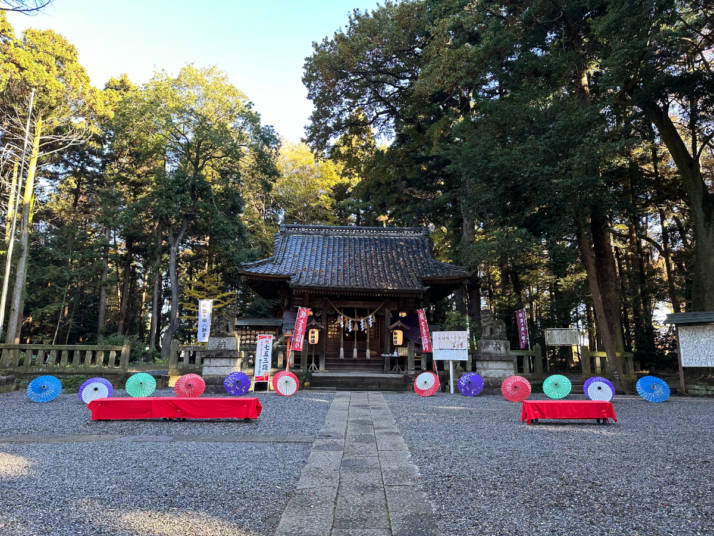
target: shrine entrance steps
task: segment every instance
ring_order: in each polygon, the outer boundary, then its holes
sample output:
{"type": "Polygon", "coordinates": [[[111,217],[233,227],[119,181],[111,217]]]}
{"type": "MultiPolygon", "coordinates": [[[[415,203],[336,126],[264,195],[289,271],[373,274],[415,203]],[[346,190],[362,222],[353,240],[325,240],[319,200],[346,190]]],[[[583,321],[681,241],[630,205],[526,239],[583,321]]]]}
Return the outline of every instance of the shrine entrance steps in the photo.
{"type": "Polygon", "coordinates": [[[312,374],[311,383],[311,389],[346,391],[407,391],[411,389],[413,381],[407,375],[396,373],[383,373],[356,371],[346,372],[316,372],[312,374]]]}
{"type": "Polygon", "coordinates": [[[378,355],[373,355],[371,359],[367,360],[362,356],[358,359],[353,359],[351,355],[346,355],[344,359],[339,359],[339,357],[335,357],[328,355],[325,360],[325,367],[328,372],[350,372],[355,371],[379,373],[384,371],[384,359],[378,355]]]}

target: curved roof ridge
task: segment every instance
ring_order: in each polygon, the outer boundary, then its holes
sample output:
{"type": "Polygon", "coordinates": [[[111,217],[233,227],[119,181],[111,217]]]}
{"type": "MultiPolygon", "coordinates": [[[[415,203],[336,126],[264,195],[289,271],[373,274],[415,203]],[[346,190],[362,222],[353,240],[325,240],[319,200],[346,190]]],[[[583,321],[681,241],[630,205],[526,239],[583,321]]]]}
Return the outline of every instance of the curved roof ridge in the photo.
{"type": "Polygon", "coordinates": [[[389,227],[367,226],[339,226],[308,224],[280,224],[280,234],[317,234],[332,235],[377,236],[393,236],[397,235],[421,237],[422,236],[428,236],[428,229],[424,227],[389,227]]]}

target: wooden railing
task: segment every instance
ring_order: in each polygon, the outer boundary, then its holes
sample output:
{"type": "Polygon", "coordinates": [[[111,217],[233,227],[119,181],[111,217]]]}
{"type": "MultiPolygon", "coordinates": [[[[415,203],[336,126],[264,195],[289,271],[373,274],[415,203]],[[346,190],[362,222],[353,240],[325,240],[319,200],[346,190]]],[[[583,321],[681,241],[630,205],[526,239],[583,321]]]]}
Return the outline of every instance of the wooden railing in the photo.
{"type": "MultiPolygon", "coordinates": [[[[582,372],[586,376],[593,374],[601,376],[608,374],[607,360],[607,356],[605,352],[591,352],[588,348],[580,347],[582,372]]],[[[617,356],[622,358],[623,362],[623,372],[626,378],[631,378],[635,377],[634,360],[634,354],[630,352],[617,353],[617,356]]]]}
{"type": "Polygon", "coordinates": [[[544,363],[542,350],[540,344],[535,344],[531,350],[521,349],[510,349],[510,355],[515,357],[514,362],[514,374],[528,377],[539,378],[544,376],[544,363]]]}
{"type": "Polygon", "coordinates": [[[102,374],[125,374],[128,369],[130,350],[130,345],[126,342],[123,346],[105,345],[53,345],[31,344],[0,344],[0,370],[5,370],[17,373],[31,373],[46,372],[56,374],[96,374],[100,369],[102,374]]]}

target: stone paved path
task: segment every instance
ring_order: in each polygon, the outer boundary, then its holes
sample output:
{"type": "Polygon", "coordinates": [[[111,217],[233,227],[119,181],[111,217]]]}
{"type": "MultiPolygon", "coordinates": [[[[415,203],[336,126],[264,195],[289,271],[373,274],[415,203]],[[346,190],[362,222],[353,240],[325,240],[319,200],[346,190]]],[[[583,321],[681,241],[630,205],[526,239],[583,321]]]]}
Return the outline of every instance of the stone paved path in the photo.
{"type": "Polygon", "coordinates": [[[353,393],[338,392],[326,416],[324,425],[313,444],[307,464],[303,469],[295,492],[289,501],[279,523],[277,536],[407,536],[432,536],[438,534],[430,504],[417,485],[418,472],[416,466],[411,463],[409,450],[382,395],[378,393],[357,392],[353,393]]]}

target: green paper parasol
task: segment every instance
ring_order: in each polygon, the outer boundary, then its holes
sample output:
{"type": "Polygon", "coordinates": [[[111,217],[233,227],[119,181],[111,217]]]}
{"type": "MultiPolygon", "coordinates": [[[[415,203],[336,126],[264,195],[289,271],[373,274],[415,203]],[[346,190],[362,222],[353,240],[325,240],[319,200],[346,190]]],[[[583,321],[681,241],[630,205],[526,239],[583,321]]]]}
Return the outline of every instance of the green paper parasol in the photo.
{"type": "Polygon", "coordinates": [[[572,386],[570,381],[566,376],[555,374],[557,375],[552,375],[545,379],[543,386],[543,391],[550,399],[561,399],[566,397],[570,393],[572,386]]]}
{"type": "Polygon", "coordinates": [[[148,397],[156,390],[156,381],[153,376],[147,373],[136,373],[129,377],[125,384],[125,388],[128,394],[133,397],[148,397]]]}

